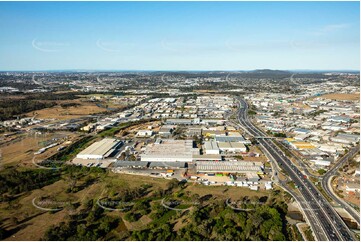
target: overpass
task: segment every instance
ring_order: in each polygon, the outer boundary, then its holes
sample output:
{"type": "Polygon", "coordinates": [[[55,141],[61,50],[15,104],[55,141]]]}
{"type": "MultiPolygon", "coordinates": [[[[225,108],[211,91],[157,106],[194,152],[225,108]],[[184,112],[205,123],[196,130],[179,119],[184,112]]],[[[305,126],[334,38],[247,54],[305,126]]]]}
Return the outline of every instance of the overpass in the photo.
{"type": "MultiPolygon", "coordinates": [[[[351,241],[355,239],[353,234],[342,219],[326,199],[314,185],[314,184],[304,177],[303,173],[285,156],[272,139],[259,139],[260,144],[267,152],[269,156],[271,156],[272,160],[276,161],[283,170],[299,188],[299,195],[295,197],[306,216],[315,235],[317,240],[329,240],[334,241],[347,240],[351,241]]],[[[264,133],[257,128],[254,124],[249,121],[247,114],[248,105],[244,100],[240,99],[240,106],[238,116],[238,121],[244,130],[253,137],[267,137],[264,133]]]]}

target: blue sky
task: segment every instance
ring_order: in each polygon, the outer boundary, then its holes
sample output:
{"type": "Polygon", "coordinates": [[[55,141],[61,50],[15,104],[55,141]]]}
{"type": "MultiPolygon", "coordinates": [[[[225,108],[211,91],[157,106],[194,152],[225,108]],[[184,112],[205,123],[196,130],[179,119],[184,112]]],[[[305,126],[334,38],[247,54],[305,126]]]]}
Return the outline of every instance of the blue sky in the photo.
{"type": "Polygon", "coordinates": [[[358,70],[360,63],[360,9],[359,2],[0,2],[0,70],[54,70],[77,69],[116,70],[248,70],[264,68],[289,70],[302,69],[327,70],[358,70]]]}

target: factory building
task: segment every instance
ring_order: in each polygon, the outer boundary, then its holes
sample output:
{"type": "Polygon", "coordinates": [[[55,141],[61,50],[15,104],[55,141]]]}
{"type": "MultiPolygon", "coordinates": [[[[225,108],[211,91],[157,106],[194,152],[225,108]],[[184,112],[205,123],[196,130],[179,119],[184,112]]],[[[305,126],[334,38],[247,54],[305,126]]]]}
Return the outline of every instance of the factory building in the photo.
{"type": "Polygon", "coordinates": [[[235,142],[218,142],[218,146],[221,151],[224,152],[229,152],[236,153],[243,152],[247,152],[247,148],[243,143],[235,142]]]}
{"type": "Polygon", "coordinates": [[[98,160],[107,158],[116,152],[116,150],[123,144],[120,140],[108,138],[106,138],[102,140],[94,143],[79,153],[76,157],[76,158],[83,159],[96,159],[98,160]]]}
{"type": "Polygon", "coordinates": [[[163,139],[161,140],[157,140],[157,142],[153,144],[149,144],[146,148],[143,154],[140,155],[141,161],[158,162],[193,162],[193,154],[199,154],[199,149],[193,147],[193,140],[177,140],[163,139]]]}
{"type": "Polygon", "coordinates": [[[149,137],[153,135],[153,131],[151,130],[140,130],[138,131],[136,136],[141,137],[149,137]]]}
{"type": "Polygon", "coordinates": [[[242,162],[236,162],[226,161],[222,162],[210,161],[199,161],[201,162],[196,162],[196,167],[197,173],[262,173],[261,165],[262,166],[262,162],[246,162],[248,161],[242,162]]]}
{"type": "Polygon", "coordinates": [[[220,152],[220,148],[219,150],[218,145],[215,141],[211,140],[212,141],[205,141],[204,146],[204,148],[205,154],[209,155],[214,154],[219,154],[220,152]]]}
{"type": "Polygon", "coordinates": [[[333,137],[331,137],[331,141],[339,143],[348,144],[355,144],[360,141],[360,136],[358,135],[353,134],[349,134],[339,133],[337,136],[333,137]]]}

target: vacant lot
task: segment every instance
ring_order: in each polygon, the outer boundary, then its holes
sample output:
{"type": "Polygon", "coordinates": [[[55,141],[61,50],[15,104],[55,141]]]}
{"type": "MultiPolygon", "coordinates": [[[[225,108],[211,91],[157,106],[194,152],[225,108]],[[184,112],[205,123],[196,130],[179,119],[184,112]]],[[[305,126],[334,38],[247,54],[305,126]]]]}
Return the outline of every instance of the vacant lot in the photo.
{"type": "MultiPolygon", "coordinates": [[[[32,164],[34,156],[34,152],[38,151],[39,149],[55,142],[57,142],[72,138],[77,136],[69,132],[60,132],[62,133],[42,134],[24,134],[26,135],[20,134],[17,138],[2,145],[0,147],[2,158],[1,162],[6,165],[11,164],[20,164],[28,166],[32,164]],[[53,141],[51,140],[55,138],[59,140],[53,141]]],[[[46,158],[56,153],[59,146],[56,146],[37,156],[37,160],[41,160],[46,158]]]]}
{"type": "Polygon", "coordinates": [[[355,101],[360,99],[360,93],[352,93],[348,94],[344,93],[334,93],[332,94],[328,94],[320,96],[320,97],[325,98],[337,100],[344,100],[355,101]]]}
{"type": "Polygon", "coordinates": [[[102,107],[97,106],[96,103],[88,102],[83,102],[79,100],[76,100],[72,101],[58,101],[59,105],[49,108],[47,108],[28,113],[25,115],[32,118],[35,114],[37,119],[55,119],[62,120],[78,118],[87,115],[99,113],[106,111],[107,111],[107,109],[102,107]],[[62,107],[60,104],[67,104],[65,103],[70,103],[77,104],[77,106],[62,107]]]}

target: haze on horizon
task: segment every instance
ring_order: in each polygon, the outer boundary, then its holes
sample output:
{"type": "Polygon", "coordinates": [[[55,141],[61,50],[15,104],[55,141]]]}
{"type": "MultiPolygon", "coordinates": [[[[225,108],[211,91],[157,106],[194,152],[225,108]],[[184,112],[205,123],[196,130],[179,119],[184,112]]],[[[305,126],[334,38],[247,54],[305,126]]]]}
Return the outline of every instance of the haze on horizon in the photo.
{"type": "Polygon", "coordinates": [[[0,41],[0,70],[8,71],[23,70],[74,70],[78,69],[93,70],[245,70],[264,69],[297,70],[358,70],[360,63],[360,10],[359,2],[0,2],[0,27],[2,31],[0,41]]]}

